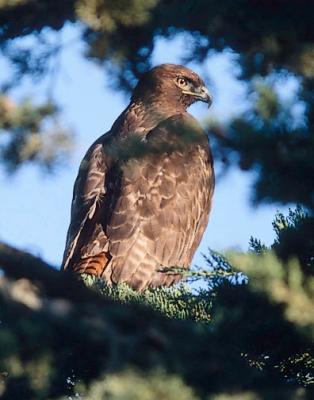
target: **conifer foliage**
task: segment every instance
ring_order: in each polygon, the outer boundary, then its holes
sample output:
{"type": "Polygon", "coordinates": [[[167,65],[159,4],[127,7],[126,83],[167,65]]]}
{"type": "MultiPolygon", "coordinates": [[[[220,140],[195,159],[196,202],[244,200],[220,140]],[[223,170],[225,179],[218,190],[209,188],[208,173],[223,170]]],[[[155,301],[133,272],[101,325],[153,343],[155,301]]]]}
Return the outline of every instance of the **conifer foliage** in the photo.
{"type": "Polygon", "coordinates": [[[9,262],[13,254],[7,251],[7,260],[1,252],[0,263],[5,266],[0,290],[3,307],[0,312],[1,328],[0,362],[3,398],[60,399],[75,397],[93,399],[155,399],[159,398],[232,399],[241,398],[264,399],[310,399],[313,394],[314,372],[313,344],[314,334],[314,277],[307,267],[314,260],[310,248],[305,258],[297,255],[284,261],[278,255],[278,250],[285,247],[285,238],[302,227],[310,216],[298,208],[285,217],[279,213],[273,221],[277,236],[271,249],[266,248],[256,239],[251,239],[251,251],[247,253],[227,253],[224,257],[213,252],[206,256],[206,269],[192,270],[185,283],[170,289],[148,290],[142,293],[135,292],[125,285],[109,288],[103,282],[87,276],[82,277],[83,283],[76,280],[70,275],[52,270],[40,260],[26,254],[18,254],[19,259],[23,260],[28,274],[17,266],[15,270],[9,262]],[[197,288],[190,285],[198,278],[197,288]]]}

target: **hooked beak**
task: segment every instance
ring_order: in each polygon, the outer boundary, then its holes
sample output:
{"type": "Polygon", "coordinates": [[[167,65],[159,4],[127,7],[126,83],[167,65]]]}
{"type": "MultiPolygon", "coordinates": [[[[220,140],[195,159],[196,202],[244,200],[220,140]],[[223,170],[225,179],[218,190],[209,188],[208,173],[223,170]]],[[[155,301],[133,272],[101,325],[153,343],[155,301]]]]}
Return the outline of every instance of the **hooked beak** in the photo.
{"type": "Polygon", "coordinates": [[[207,103],[208,104],[208,108],[210,107],[213,101],[213,98],[209,91],[205,86],[201,86],[194,91],[183,90],[182,92],[185,94],[194,96],[195,97],[199,100],[207,103]]]}

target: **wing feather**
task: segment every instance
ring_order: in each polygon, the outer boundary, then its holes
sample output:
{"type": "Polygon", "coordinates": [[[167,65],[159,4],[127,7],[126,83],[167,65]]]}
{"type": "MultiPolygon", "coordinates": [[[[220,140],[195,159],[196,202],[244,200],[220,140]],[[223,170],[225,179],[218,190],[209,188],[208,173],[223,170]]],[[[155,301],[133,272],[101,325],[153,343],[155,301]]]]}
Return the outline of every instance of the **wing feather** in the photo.
{"type": "Polygon", "coordinates": [[[104,251],[107,238],[100,224],[97,224],[93,221],[104,200],[106,189],[105,181],[110,161],[105,155],[101,141],[99,139],[88,151],[81,163],[78,175],[75,181],[71,211],[71,222],[68,231],[62,269],[66,269],[74,260],[78,260],[96,255],[104,251]]]}

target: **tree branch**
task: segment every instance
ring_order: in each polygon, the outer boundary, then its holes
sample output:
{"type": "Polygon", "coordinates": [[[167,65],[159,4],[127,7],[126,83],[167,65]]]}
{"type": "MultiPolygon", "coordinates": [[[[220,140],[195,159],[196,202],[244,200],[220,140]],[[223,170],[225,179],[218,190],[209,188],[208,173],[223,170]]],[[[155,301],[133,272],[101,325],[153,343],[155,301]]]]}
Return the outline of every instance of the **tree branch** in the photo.
{"type": "Polygon", "coordinates": [[[95,301],[100,300],[105,301],[104,297],[97,294],[90,290],[69,271],[62,272],[41,259],[27,252],[18,249],[3,242],[0,242],[0,267],[9,278],[18,279],[25,278],[39,285],[47,296],[60,297],[76,302],[95,301]]]}

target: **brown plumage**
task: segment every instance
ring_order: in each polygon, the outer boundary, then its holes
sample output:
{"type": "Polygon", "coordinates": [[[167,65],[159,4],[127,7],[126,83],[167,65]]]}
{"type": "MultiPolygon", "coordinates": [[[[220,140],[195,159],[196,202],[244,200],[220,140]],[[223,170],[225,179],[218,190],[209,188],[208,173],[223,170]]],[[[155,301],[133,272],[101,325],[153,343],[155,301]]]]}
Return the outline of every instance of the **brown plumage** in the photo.
{"type": "Polygon", "coordinates": [[[206,135],[198,123],[185,109],[199,99],[211,104],[211,98],[203,82],[197,74],[181,65],[163,64],[146,73],[135,88],[129,105],[116,121],[109,132],[99,138],[90,148],[82,161],[74,187],[71,216],[63,262],[63,269],[69,268],[78,273],[86,273],[102,277],[109,283],[125,282],[138,291],[150,287],[169,286],[181,279],[179,274],[166,274],[160,271],[163,267],[176,267],[189,268],[193,256],[198,246],[207,224],[214,187],[214,176],[212,159],[206,135]]]}

